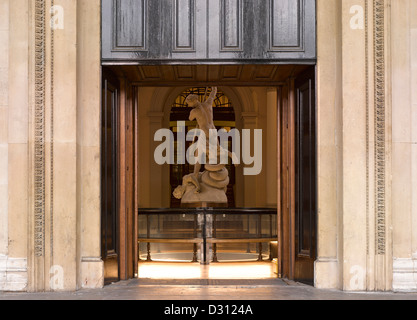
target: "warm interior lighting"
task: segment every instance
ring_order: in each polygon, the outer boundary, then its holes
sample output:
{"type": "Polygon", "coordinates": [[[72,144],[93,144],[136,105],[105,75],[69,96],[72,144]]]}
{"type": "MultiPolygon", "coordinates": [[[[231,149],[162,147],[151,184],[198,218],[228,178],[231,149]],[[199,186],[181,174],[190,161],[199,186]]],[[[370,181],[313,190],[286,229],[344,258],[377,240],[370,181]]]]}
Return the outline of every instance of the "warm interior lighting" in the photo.
{"type": "Polygon", "coordinates": [[[139,264],[139,278],[156,279],[256,279],[275,278],[276,274],[274,272],[274,264],[269,262],[232,263],[213,263],[209,265],[201,265],[198,263],[173,263],[145,262],[139,264]]]}
{"type": "Polygon", "coordinates": [[[158,279],[200,279],[202,275],[201,276],[200,264],[192,263],[157,263],[143,263],[139,264],[139,278],[158,279]]]}
{"type": "Polygon", "coordinates": [[[222,264],[214,265],[210,266],[209,273],[209,278],[212,279],[258,279],[269,278],[274,277],[274,275],[271,263],[242,263],[238,264],[222,264]]]}

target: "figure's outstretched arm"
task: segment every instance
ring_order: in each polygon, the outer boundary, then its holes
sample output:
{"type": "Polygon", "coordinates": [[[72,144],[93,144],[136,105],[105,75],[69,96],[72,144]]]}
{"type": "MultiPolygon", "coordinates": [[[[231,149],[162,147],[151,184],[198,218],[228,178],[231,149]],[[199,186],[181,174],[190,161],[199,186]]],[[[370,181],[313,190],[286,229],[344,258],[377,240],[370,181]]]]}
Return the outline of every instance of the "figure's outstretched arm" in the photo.
{"type": "Polygon", "coordinates": [[[216,99],[217,91],[217,87],[212,87],[212,90],[210,95],[206,102],[210,107],[212,107],[215,97],[216,99]]]}

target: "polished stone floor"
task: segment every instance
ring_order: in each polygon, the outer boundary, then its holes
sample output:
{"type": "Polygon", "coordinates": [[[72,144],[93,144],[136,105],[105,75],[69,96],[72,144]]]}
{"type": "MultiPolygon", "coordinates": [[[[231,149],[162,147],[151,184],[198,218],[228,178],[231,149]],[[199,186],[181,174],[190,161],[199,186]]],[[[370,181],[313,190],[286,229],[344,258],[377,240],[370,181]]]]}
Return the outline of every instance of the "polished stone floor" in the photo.
{"type": "Polygon", "coordinates": [[[155,300],[159,301],[166,300],[182,301],[203,300],[219,301],[282,300],[417,300],[417,293],[383,293],[365,292],[351,293],[334,290],[322,290],[300,283],[283,279],[277,279],[274,270],[272,263],[263,263],[229,264],[213,264],[209,266],[202,266],[198,264],[180,264],[146,263],[140,264],[139,269],[140,278],[110,284],[101,289],[89,290],[83,290],[67,293],[0,293],[0,300],[155,300]]]}
{"type": "Polygon", "coordinates": [[[320,290],[304,284],[278,279],[240,280],[207,280],[162,280],[134,279],[134,280],[118,282],[107,286],[102,289],[90,290],[83,290],[71,293],[0,293],[0,300],[159,300],[189,301],[196,300],[234,301],[267,300],[417,300],[417,293],[349,293],[336,290],[320,290]]]}

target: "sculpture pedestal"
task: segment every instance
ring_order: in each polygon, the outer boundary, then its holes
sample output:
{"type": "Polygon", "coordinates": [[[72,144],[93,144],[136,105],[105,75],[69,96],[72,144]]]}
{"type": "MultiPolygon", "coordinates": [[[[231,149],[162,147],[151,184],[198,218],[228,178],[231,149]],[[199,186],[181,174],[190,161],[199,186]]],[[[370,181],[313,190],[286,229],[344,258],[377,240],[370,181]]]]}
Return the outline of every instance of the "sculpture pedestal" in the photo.
{"type": "MultiPolygon", "coordinates": [[[[217,245],[213,244],[207,243],[206,239],[215,236],[215,231],[213,235],[213,230],[215,230],[215,223],[216,218],[211,214],[206,214],[206,210],[202,210],[202,212],[198,214],[196,218],[201,229],[203,234],[202,235],[204,240],[200,246],[200,264],[205,265],[209,265],[211,260],[213,260],[213,262],[217,262],[217,245]]],[[[182,208],[227,208],[228,206],[227,198],[222,190],[212,188],[206,185],[202,185],[202,190],[209,188],[213,189],[213,193],[223,194],[225,198],[221,197],[219,198],[223,200],[222,202],[202,201],[200,200],[201,194],[195,192],[195,187],[188,187],[186,192],[184,195],[181,205],[182,208]]],[[[197,248],[194,244],[194,252],[197,252],[197,248]]]]}
{"type": "Polygon", "coordinates": [[[228,204],[226,203],[217,203],[199,202],[195,202],[193,203],[182,203],[181,206],[183,208],[228,208],[228,204]]]}
{"type": "Polygon", "coordinates": [[[228,207],[228,200],[224,190],[219,189],[211,187],[204,183],[201,183],[201,193],[195,193],[196,188],[192,185],[188,185],[186,190],[182,198],[181,202],[181,206],[187,208],[196,208],[219,207],[228,207]]]}

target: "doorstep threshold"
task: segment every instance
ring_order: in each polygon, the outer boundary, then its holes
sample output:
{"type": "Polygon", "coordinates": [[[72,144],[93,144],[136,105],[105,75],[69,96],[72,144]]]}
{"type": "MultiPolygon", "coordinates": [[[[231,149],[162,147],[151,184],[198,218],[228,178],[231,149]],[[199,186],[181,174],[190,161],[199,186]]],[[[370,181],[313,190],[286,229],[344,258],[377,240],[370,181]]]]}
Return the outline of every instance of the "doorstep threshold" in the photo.
{"type": "Polygon", "coordinates": [[[126,286],[218,286],[249,287],[280,286],[298,286],[303,284],[301,284],[290,280],[274,278],[268,279],[154,279],[143,278],[139,279],[135,279],[129,280],[126,286]]]}

